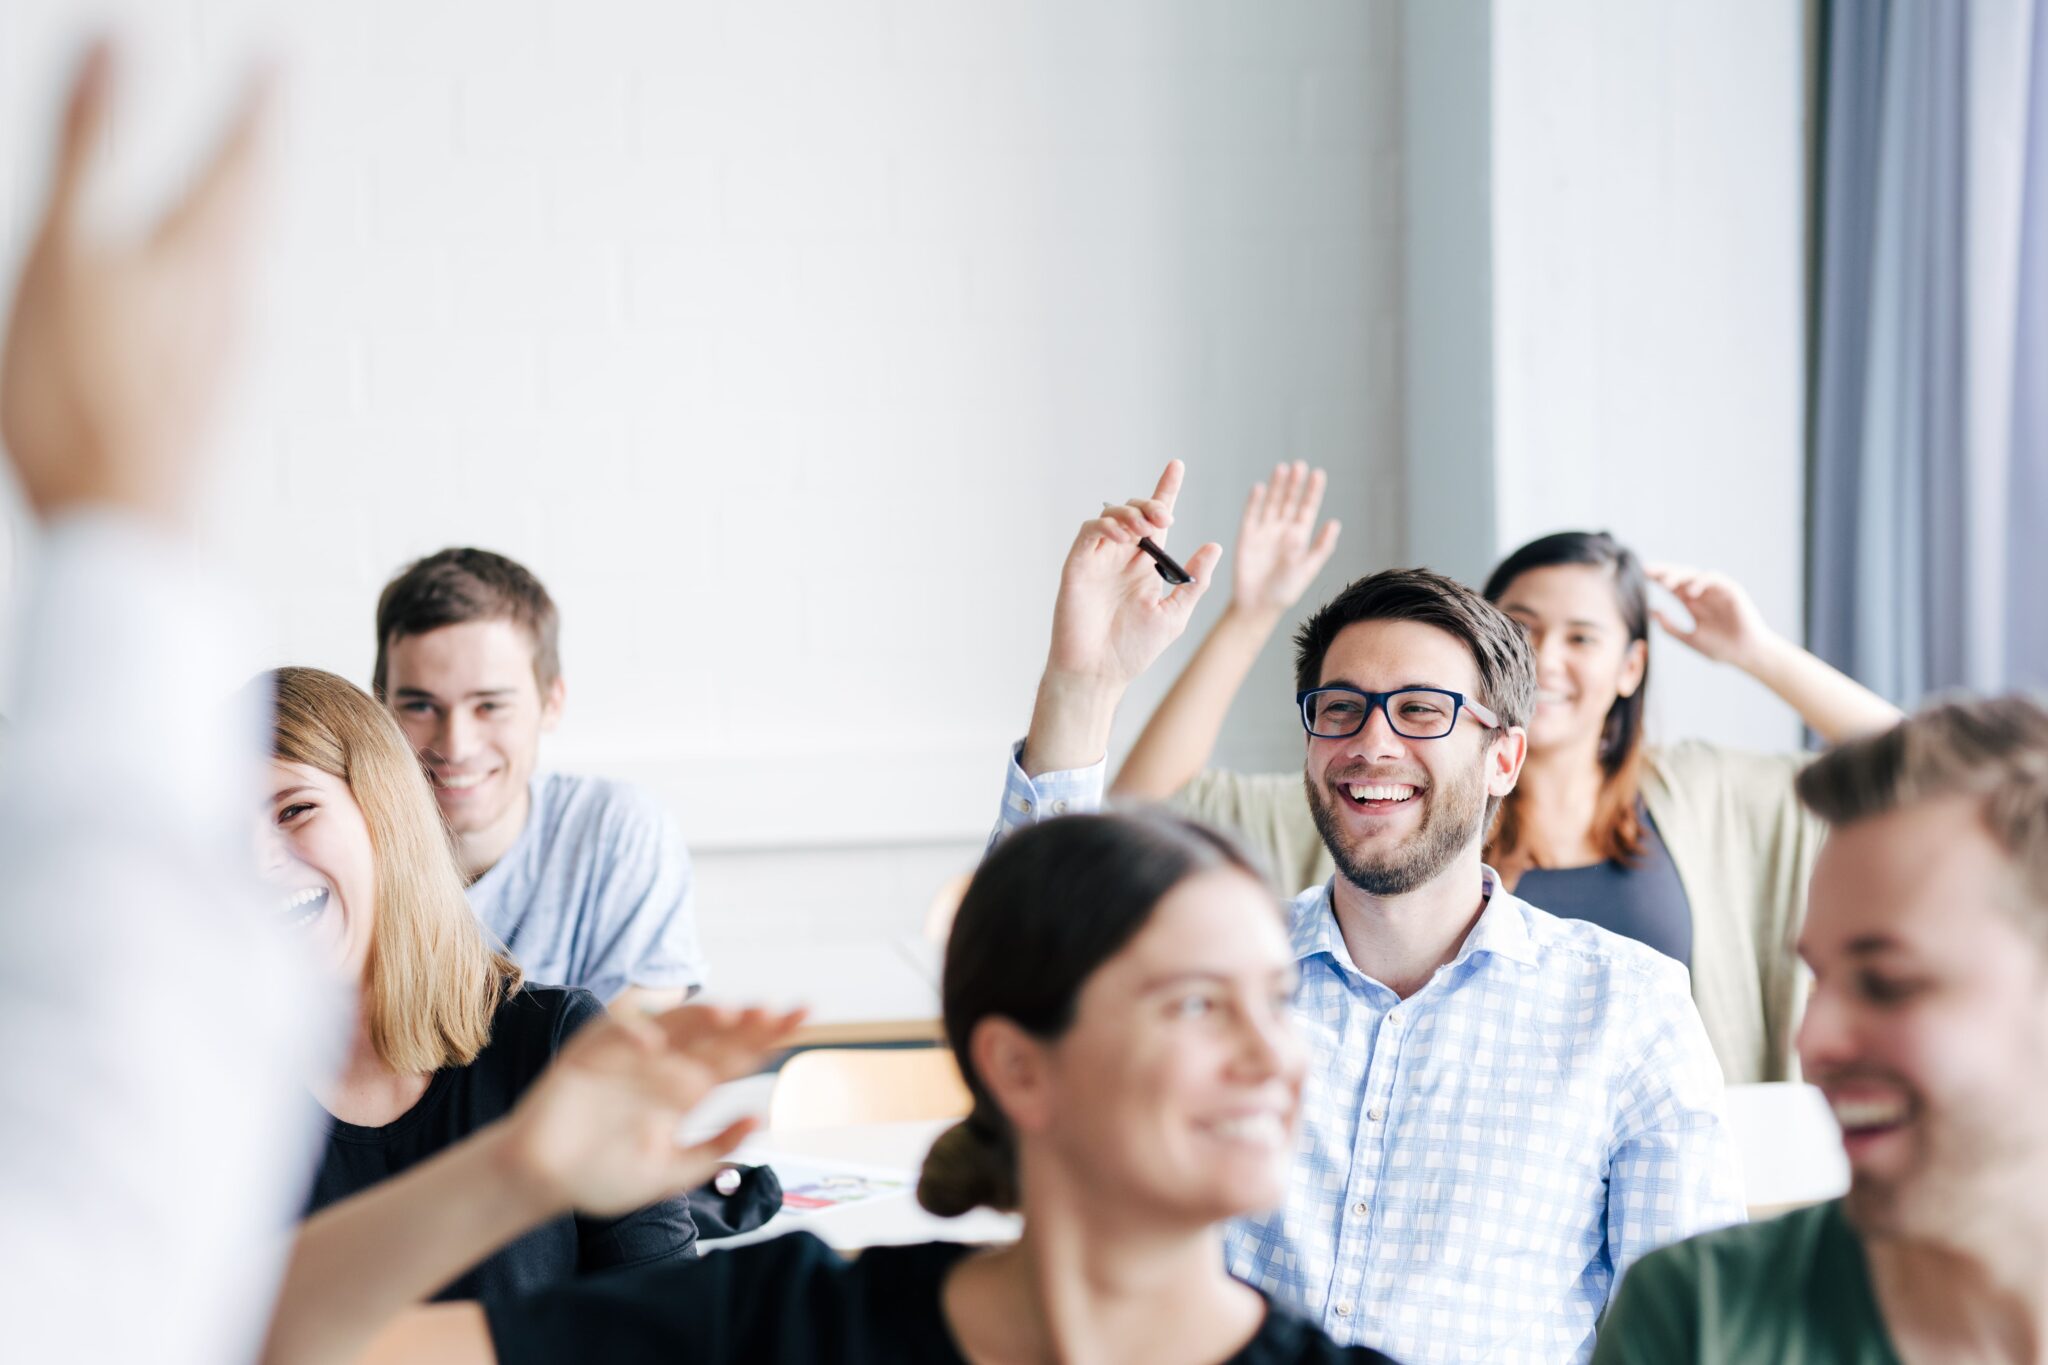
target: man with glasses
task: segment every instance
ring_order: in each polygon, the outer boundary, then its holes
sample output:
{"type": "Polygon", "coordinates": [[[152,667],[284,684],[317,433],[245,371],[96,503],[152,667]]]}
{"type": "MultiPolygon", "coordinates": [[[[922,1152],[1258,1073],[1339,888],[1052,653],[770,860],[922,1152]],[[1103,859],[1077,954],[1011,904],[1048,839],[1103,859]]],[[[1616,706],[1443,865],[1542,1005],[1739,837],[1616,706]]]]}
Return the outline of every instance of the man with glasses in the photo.
{"type": "MultiPolygon", "coordinates": [[[[1515,898],[1480,861],[1484,831],[1519,775],[1535,690],[1533,656],[1520,628],[1467,588],[1426,570],[1394,570],[1360,579],[1313,616],[1297,635],[1297,702],[1305,729],[1304,785],[1338,875],[1291,903],[1300,978],[1293,1010],[1312,1052],[1289,1198],[1279,1211],[1232,1227],[1227,1248],[1232,1271],[1299,1305],[1329,1333],[1409,1361],[1584,1361],[1592,1353],[1595,1325],[1620,1274],[1643,1253],[1743,1216],[1734,1150],[1718,1115],[1721,1078],[1679,963],[1585,922],[1561,920],[1515,898]]],[[[1140,536],[1163,542],[1181,475],[1176,461],[1154,492],[1085,523],[1064,564],[1049,654],[1028,736],[1012,755],[1003,826],[1099,804],[1111,719],[1125,688],[1181,633],[1221,554],[1210,544],[1188,559],[1191,582],[1162,596],[1140,536]]]]}

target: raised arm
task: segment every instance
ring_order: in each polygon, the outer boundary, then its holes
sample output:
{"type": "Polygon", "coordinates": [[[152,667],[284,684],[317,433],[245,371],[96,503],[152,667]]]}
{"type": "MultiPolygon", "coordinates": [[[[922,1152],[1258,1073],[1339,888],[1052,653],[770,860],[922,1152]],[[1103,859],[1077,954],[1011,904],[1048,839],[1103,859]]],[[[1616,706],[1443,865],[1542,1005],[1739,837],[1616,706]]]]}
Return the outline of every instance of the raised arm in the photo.
{"type": "Polygon", "coordinates": [[[1184,565],[1193,581],[1163,593],[1151,558],[1137,546],[1141,537],[1165,545],[1184,471],[1177,459],[1168,464],[1151,496],[1112,506],[1083,524],[1063,565],[1049,650],[1021,760],[1026,775],[1084,768],[1100,763],[1105,756],[1114,712],[1128,686],[1184,631],[1192,609],[1208,586],[1222,551],[1214,542],[1200,546],[1184,565]]]}
{"type": "Polygon", "coordinates": [[[1335,520],[1315,526],[1325,487],[1325,471],[1298,462],[1276,466],[1269,483],[1255,484],[1246,501],[1234,553],[1232,595],[1227,607],[1147,723],[1111,786],[1114,795],[1162,800],[1187,785],[1206,765],[1234,698],[1271,635],[1330,557],[1341,529],[1335,520]]]}
{"type": "Polygon", "coordinates": [[[1726,575],[1670,565],[1655,565],[1646,570],[1650,578],[1673,594],[1692,616],[1695,626],[1687,631],[1661,608],[1654,613],[1666,632],[1714,661],[1732,664],[1762,683],[1798,712],[1804,723],[1829,744],[1886,729],[1903,720],[1903,713],[1883,698],[1770,628],[1742,587],[1726,575]]]}
{"type": "Polygon", "coordinates": [[[688,1113],[716,1083],[747,1073],[800,1022],[801,1015],[687,1006],[652,1019],[615,1016],[595,1021],[571,1040],[511,1114],[427,1163],[318,1214],[300,1232],[268,1341],[265,1360],[305,1365],[359,1360],[375,1341],[377,1360],[489,1359],[481,1314],[428,1309],[408,1323],[400,1315],[478,1260],[538,1223],[573,1210],[614,1217],[701,1183],[753,1124],[743,1119],[704,1143],[679,1147],[674,1135],[688,1113]]]}
{"type": "Polygon", "coordinates": [[[0,1290],[0,1311],[11,1359],[210,1361],[244,1359],[256,1346],[315,1148],[303,1087],[327,1004],[254,894],[247,838],[259,763],[254,718],[231,715],[222,686],[237,657],[236,612],[181,534],[211,445],[206,428],[228,391],[234,328],[248,288],[264,101],[254,88],[183,197],[147,232],[108,231],[89,211],[96,158],[105,146],[117,79],[102,46],[81,64],[63,121],[50,197],[31,238],[0,354],[0,438],[44,533],[16,644],[17,704],[0,773],[0,1290]]]}

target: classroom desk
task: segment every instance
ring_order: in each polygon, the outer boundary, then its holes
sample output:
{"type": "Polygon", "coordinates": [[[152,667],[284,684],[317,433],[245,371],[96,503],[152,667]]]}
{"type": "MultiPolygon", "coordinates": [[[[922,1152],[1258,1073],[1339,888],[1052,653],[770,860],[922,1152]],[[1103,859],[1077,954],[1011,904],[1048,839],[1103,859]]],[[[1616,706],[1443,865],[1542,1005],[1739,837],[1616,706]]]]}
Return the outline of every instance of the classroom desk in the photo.
{"type": "Polygon", "coordinates": [[[918,1168],[934,1140],[951,1121],[924,1121],[759,1133],[742,1144],[734,1159],[754,1164],[779,1165],[795,1173],[799,1168],[843,1166],[847,1170],[896,1178],[904,1188],[860,1202],[809,1212],[785,1210],[755,1232],[706,1245],[707,1254],[797,1230],[810,1231],[841,1252],[852,1253],[869,1247],[939,1241],[994,1243],[1014,1241],[1022,1228],[1019,1217],[983,1209],[955,1219],[940,1219],[918,1207],[913,1193],[918,1168]]]}

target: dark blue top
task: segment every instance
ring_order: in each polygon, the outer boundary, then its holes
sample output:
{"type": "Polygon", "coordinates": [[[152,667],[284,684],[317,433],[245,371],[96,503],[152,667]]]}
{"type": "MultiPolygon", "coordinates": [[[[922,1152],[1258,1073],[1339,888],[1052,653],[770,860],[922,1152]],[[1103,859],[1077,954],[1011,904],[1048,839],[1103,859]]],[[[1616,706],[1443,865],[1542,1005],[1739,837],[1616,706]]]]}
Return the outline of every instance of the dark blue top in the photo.
{"type": "Polygon", "coordinates": [[[1523,874],[1513,889],[1515,895],[1557,916],[1584,920],[1643,943],[1689,967],[1693,936],[1689,899],[1653,821],[1639,803],[1638,812],[1644,835],[1642,853],[1633,866],[1610,860],[1588,866],[1560,869],[1533,869],[1523,874]]]}

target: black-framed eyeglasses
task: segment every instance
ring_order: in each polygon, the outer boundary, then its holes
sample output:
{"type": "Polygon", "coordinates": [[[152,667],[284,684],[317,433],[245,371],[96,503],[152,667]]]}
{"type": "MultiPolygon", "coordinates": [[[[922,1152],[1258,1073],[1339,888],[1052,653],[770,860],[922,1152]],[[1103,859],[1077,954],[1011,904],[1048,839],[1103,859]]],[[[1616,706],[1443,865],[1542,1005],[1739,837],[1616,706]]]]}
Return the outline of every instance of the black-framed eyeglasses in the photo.
{"type": "Polygon", "coordinates": [[[1487,728],[1500,729],[1499,719],[1489,708],[1454,691],[1432,688],[1406,688],[1384,693],[1367,692],[1344,686],[1331,686],[1299,692],[1296,697],[1305,730],[1313,737],[1330,739],[1351,737],[1363,730],[1375,710],[1382,711],[1395,735],[1410,739],[1432,739],[1446,737],[1453,731],[1461,708],[1487,728]]]}

